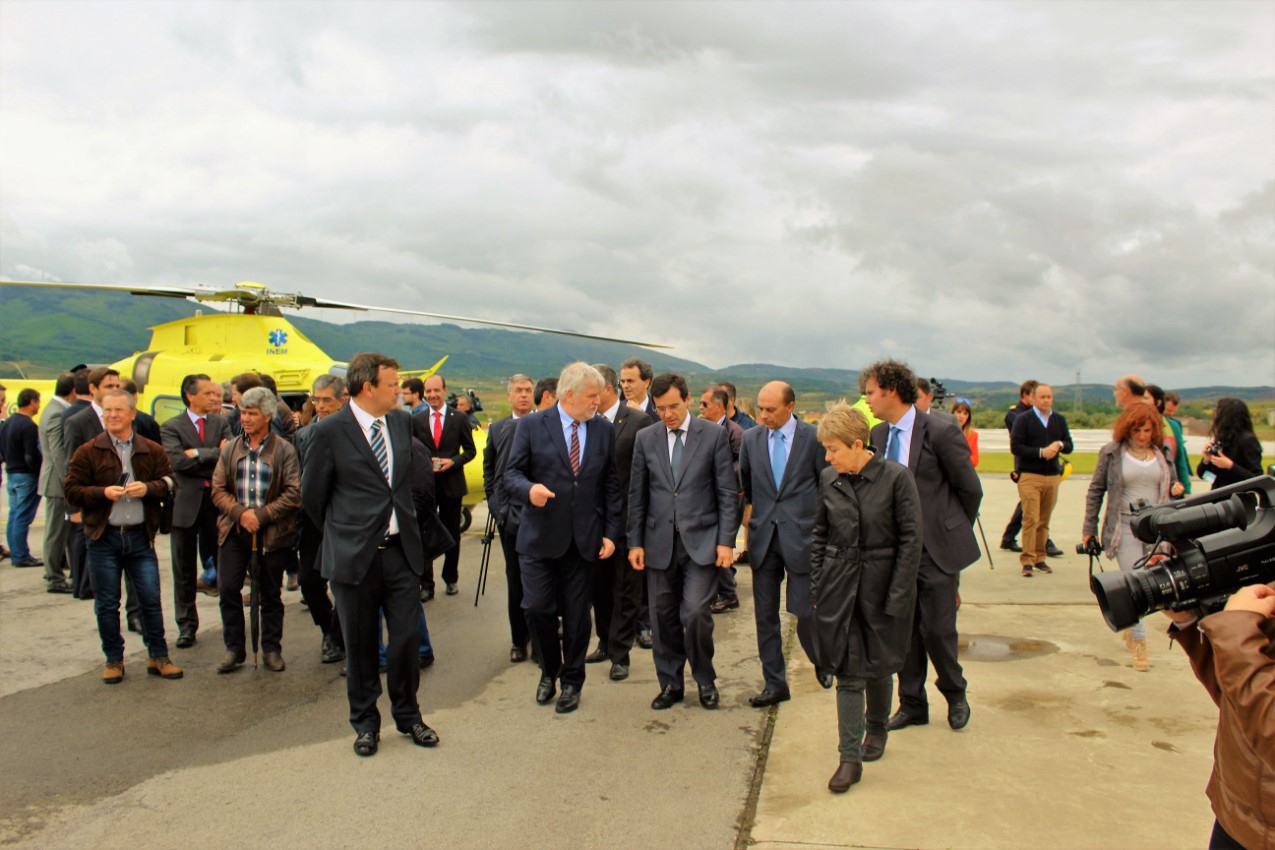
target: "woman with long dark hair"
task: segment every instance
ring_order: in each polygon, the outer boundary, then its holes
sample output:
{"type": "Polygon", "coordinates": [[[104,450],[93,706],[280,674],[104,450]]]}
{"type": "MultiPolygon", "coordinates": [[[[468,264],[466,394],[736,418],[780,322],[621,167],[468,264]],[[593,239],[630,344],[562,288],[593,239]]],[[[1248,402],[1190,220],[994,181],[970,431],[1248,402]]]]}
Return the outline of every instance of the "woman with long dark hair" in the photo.
{"type": "Polygon", "coordinates": [[[1210,433],[1210,442],[1205,448],[1202,459],[1197,468],[1197,475],[1217,488],[1240,482],[1261,475],[1262,463],[1262,447],[1254,431],[1250,412],[1245,402],[1237,398],[1224,397],[1219,399],[1215,407],[1210,433]]]}
{"type": "Polygon", "coordinates": [[[962,399],[952,405],[951,411],[956,418],[970,447],[972,465],[977,467],[979,463],[978,436],[978,431],[974,429],[972,422],[972,409],[970,404],[962,399]]]}

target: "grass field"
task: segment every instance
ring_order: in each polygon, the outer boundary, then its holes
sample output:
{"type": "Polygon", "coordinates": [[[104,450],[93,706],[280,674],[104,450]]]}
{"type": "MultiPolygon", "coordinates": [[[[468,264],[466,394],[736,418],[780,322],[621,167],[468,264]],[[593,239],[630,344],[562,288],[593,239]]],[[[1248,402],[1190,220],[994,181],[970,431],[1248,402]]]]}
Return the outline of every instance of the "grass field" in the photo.
{"type": "MultiPolygon", "coordinates": [[[[980,457],[979,465],[977,469],[980,474],[1010,473],[1013,468],[1013,455],[1006,453],[999,453],[995,454],[983,453],[980,457]]],[[[1073,468],[1073,474],[1092,474],[1096,466],[1098,453],[1075,453],[1068,456],[1073,468]]],[[[1189,455],[1190,463],[1193,474],[1201,458],[1197,455],[1189,455]]]]}

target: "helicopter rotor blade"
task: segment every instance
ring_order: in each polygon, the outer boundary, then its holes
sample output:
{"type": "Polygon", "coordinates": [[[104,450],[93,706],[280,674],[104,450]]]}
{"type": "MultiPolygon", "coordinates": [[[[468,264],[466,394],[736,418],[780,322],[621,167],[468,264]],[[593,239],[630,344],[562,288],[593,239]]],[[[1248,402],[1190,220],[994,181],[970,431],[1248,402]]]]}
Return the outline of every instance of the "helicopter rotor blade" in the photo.
{"type": "Polygon", "coordinates": [[[215,294],[215,290],[206,289],[168,287],[153,288],[121,285],[87,284],[64,282],[0,280],[0,284],[9,285],[40,287],[52,289],[77,290],[95,290],[164,297],[206,299],[215,294]]]}

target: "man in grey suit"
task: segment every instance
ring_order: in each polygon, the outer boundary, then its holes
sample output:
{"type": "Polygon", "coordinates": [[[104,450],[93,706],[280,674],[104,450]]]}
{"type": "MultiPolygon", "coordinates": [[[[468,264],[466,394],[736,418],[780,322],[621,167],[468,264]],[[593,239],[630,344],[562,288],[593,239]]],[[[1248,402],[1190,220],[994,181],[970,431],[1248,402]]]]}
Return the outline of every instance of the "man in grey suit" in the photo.
{"type": "Polygon", "coordinates": [[[972,465],[969,445],[959,429],[934,419],[918,411],[916,375],[903,363],[883,359],[864,368],[859,384],[875,417],[884,420],[871,431],[872,446],[887,459],[904,464],[912,471],[921,502],[923,519],[923,551],[918,577],[917,604],[909,650],[899,677],[900,708],[887,724],[890,731],[928,723],[927,658],[934,663],[938,688],[948,701],[948,722],[952,729],[964,728],[970,717],[965,678],[957,656],[958,639],[956,621],[960,571],[979,559],[980,551],[972,529],[982,498],[981,483],[972,465]]]}
{"type": "MultiPolygon", "coordinates": [[[[779,612],[780,585],[786,581],[786,609],[797,617],[797,637],[807,656],[813,658],[813,614],[810,577],[812,536],[817,506],[820,471],[828,465],[814,427],[794,417],[795,393],[787,383],[776,381],[764,385],[758,394],[758,427],[745,432],[740,455],[740,474],[746,502],[753,506],[749,529],[757,642],[764,675],[763,691],[749,699],[753,707],[767,707],[789,699],[779,612]]],[[[830,677],[820,679],[826,688],[831,685],[830,677]]]]}
{"type": "Polygon", "coordinates": [[[715,569],[731,567],[737,522],[738,479],[734,472],[728,435],[721,426],[689,416],[687,382],[680,376],[666,373],[655,377],[650,388],[662,426],[645,428],[637,435],[631,473],[627,538],[630,562],[635,570],[646,570],[654,636],[654,659],[662,692],[652,701],[652,709],[666,709],[684,699],[684,668],[689,660],[702,707],[715,710],[720,702],[713,663],[713,624],[710,606],[718,584],[715,569]]]}
{"type": "Polygon", "coordinates": [[[60,374],[55,383],[54,394],[41,415],[38,432],[43,461],[38,482],[38,492],[43,497],[46,523],[43,547],[47,593],[70,594],[72,590],[67,574],[69,559],[71,526],[69,522],[63,482],[67,471],[67,459],[63,430],[62,416],[75,400],[74,376],[68,372],[60,374]]]}
{"type": "Polygon", "coordinates": [[[161,440],[177,481],[170,538],[171,567],[173,576],[174,612],[179,632],[175,646],[188,649],[195,643],[199,622],[196,600],[197,589],[215,596],[215,588],[205,589],[199,582],[204,557],[216,552],[218,511],[212,500],[211,481],[219,459],[222,446],[231,436],[229,423],[221,415],[221,387],[204,374],[191,374],[182,378],[181,391],[186,410],[167,420],[161,425],[161,440]]]}
{"type": "Polygon", "coordinates": [[[302,506],[312,522],[323,531],[320,559],[322,576],[330,581],[347,653],[347,692],[350,722],[356,733],[354,753],[365,757],[374,755],[379,747],[381,717],[376,704],[382,690],[378,670],[378,626],[382,609],[387,626],[387,683],[395,726],[418,746],[433,747],[439,742],[438,734],[423,722],[416,693],[419,687],[418,632],[422,609],[419,595],[425,555],[412,494],[413,449],[411,416],[399,406],[400,383],[397,360],[378,353],[358,353],[350,361],[346,370],[351,403],[317,423],[308,442],[302,481],[302,506]]]}

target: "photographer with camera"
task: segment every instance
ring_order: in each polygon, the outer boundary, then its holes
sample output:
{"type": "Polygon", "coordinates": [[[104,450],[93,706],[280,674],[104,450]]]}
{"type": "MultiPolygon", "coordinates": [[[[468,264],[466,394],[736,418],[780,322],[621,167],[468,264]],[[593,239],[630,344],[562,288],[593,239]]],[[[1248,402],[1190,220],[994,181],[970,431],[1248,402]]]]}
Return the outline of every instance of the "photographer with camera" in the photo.
{"type": "Polygon", "coordinates": [[[1219,708],[1219,716],[1215,747],[1215,764],[1206,791],[1216,817],[1209,846],[1210,850],[1252,850],[1275,847],[1275,584],[1256,584],[1243,587],[1231,596],[1222,611],[1197,620],[1197,612],[1164,612],[1173,622],[1168,635],[1185,649],[1195,674],[1219,708]]]}
{"type": "MultiPolygon", "coordinates": [[[[1089,552],[1095,539],[1099,511],[1106,495],[1107,507],[1103,520],[1100,547],[1107,552],[1108,558],[1116,558],[1121,570],[1131,570],[1146,558],[1149,547],[1131,532],[1130,522],[1134,506],[1144,502],[1149,505],[1161,504],[1185,492],[1174,468],[1165,455],[1162,419],[1153,406],[1145,404],[1135,404],[1126,407],[1113,427],[1113,440],[1101,449],[1087,495],[1085,516],[1082,530],[1083,542],[1078,552],[1089,552]]],[[[1124,632],[1126,646],[1133,652],[1133,668],[1142,673],[1151,667],[1147,654],[1145,629],[1140,621],[1124,632]]]]}
{"type": "Polygon", "coordinates": [[[1262,463],[1262,447],[1254,431],[1250,413],[1246,403],[1237,398],[1223,397],[1216,403],[1210,433],[1210,442],[1204,449],[1202,460],[1197,468],[1197,475],[1215,488],[1229,485],[1261,475],[1262,463]]]}

